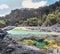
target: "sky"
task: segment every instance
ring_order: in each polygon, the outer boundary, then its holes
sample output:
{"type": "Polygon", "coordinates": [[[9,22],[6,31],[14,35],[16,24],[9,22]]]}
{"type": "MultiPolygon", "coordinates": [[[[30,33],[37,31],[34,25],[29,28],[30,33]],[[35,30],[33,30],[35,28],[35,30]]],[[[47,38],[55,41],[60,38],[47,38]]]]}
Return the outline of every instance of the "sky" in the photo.
{"type": "Polygon", "coordinates": [[[42,7],[53,4],[54,3],[59,0],[0,0],[0,17],[3,16],[4,16],[10,13],[11,11],[11,10],[23,8],[32,8],[36,9],[37,8],[42,7]]]}

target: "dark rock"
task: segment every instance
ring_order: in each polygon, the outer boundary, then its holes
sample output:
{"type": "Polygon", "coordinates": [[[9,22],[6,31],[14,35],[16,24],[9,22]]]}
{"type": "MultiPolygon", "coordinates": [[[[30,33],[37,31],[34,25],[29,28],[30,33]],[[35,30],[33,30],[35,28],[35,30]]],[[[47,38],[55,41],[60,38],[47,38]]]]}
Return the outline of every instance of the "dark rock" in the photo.
{"type": "Polygon", "coordinates": [[[0,39],[3,39],[7,34],[7,32],[0,29],[0,39]]]}

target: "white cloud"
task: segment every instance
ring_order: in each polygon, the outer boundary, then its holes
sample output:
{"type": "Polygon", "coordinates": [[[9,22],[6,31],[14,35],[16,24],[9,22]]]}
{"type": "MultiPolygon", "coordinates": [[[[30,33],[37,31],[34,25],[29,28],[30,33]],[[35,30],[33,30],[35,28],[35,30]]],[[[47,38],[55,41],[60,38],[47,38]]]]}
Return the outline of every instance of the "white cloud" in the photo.
{"type": "Polygon", "coordinates": [[[7,13],[0,14],[0,17],[2,17],[9,14],[11,12],[5,12],[7,13]]]}
{"type": "Polygon", "coordinates": [[[47,2],[46,0],[45,1],[43,0],[39,2],[32,2],[32,0],[23,0],[22,4],[23,8],[37,8],[45,6],[47,2]]]}
{"type": "Polygon", "coordinates": [[[4,14],[0,14],[0,17],[5,16],[4,14]]]}
{"type": "Polygon", "coordinates": [[[0,7],[1,10],[6,9],[8,9],[10,7],[6,4],[1,4],[0,7]]]}

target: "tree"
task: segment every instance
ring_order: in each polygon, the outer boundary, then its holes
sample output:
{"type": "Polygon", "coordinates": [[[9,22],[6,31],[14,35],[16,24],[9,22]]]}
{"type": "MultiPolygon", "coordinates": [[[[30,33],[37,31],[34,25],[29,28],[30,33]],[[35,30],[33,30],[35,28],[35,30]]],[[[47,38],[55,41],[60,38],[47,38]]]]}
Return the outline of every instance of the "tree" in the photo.
{"type": "Polygon", "coordinates": [[[57,20],[56,18],[57,23],[59,23],[60,25],[60,12],[58,12],[56,16],[57,20]]]}
{"type": "Polygon", "coordinates": [[[43,24],[42,20],[38,20],[38,26],[41,26],[43,24]]]}
{"type": "Polygon", "coordinates": [[[20,25],[24,26],[28,26],[28,22],[26,21],[25,21],[20,25]]]}
{"type": "Polygon", "coordinates": [[[31,19],[27,19],[27,24],[30,26],[37,26],[38,24],[38,19],[36,18],[29,18],[31,19]]]}
{"type": "Polygon", "coordinates": [[[6,21],[2,20],[0,20],[0,28],[6,26],[6,21]]]}
{"type": "Polygon", "coordinates": [[[45,22],[43,23],[47,26],[50,26],[56,23],[56,16],[53,14],[48,14],[45,22]]]}

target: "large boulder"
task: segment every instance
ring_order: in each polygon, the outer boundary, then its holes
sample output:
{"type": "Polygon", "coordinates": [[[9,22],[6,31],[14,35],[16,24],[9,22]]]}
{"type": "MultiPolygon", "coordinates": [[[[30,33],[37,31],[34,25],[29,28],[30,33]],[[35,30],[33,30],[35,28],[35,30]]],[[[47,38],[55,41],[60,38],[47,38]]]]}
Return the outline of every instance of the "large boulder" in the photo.
{"type": "Polygon", "coordinates": [[[7,32],[3,30],[0,29],[0,39],[3,39],[7,34],[7,32]]]}

